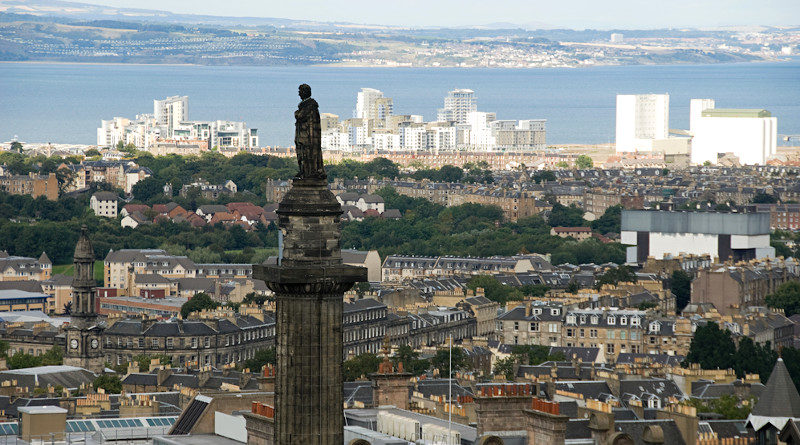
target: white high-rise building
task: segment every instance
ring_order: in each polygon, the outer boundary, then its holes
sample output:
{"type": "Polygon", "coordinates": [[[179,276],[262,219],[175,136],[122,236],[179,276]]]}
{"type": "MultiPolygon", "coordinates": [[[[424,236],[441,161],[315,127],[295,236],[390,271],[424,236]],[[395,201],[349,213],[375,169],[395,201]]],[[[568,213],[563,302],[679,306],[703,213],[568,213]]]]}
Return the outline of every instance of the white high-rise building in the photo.
{"type": "Polygon", "coordinates": [[[357,93],[356,118],[365,119],[369,119],[384,120],[393,114],[393,103],[391,98],[385,96],[380,90],[369,88],[363,88],[357,93]]]}
{"type": "Polygon", "coordinates": [[[690,128],[693,136],[691,144],[691,163],[698,164],[709,162],[716,165],[719,154],[730,153],[738,157],[741,164],[748,165],[763,165],[777,150],[777,118],[772,116],[769,111],[762,109],[726,109],[714,108],[714,101],[710,99],[693,99],[690,104],[690,128]]]}
{"type": "Polygon", "coordinates": [[[444,108],[438,110],[438,121],[452,121],[461,124],[467,124],[469,113],[477,112],[477,103],[474,95],[474,91],[469,89],[456,89],[449,92],[444,101],[444,108]]]}
{"type": "Polygon", "coordinates": [[[164,127],[167,132],[166,137],[172,137],[174,129],[183,122],[188,121],[188,96],[173,96],[162,100],[154,100],[154,116],[156,121],[156,125],[164,127]]]}
{"type": "Polygon", "coordinates": [[[653,141],[668,139],[669,127],[669,94],[642,94],[640,95],[617,95],[616,104],[616,152],[653,151],[653,141]]]}
{"type": "Polygon", "coordinates": [[[101,147],[112,147],[121,141],[125,144],[125,134],[127,129],[130,124],[130,119],[120,117],[116,117],[111,120],[101,120],[101,125],[97,130],[97,145],[101,147]]]}

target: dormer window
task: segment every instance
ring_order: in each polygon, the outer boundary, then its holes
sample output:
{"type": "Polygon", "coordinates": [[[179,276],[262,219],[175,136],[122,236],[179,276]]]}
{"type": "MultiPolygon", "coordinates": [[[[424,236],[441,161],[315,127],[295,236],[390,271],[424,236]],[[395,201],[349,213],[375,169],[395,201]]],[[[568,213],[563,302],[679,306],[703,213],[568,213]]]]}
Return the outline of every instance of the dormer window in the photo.
{"type": "Polygon", "coordinates": [[[614,325],[616,321],[616,320],[614,316],[610,316],[606,318],[609,325],[614,325]]]}
{"type": "Polygon", "coordinates": [[[558,316],[560,312],[560,310],[558,309],[551,309],[551,315],[554,316],[558,316]]]}
{"type": "Polygon", "coordinates": [[[591,315],[591,324],[598,324],[599,320],[599,317],[597,315],[593,315],[592,317],[591,315]]]}
{"type": "Polygon", "coordinates": [[[632,317],[630,323],[631,326],[639,326],[640,324],[640,319],[637,317],[632,317]]]}
{"type": "Polygon", "coordinates": [[[586,322],[586,317],[585,315],[581,315],[580,318],[580,322],[581,324],[585,324],[586,322]]]}
{"type": "Polygon", "coordinates": [[[649,330],[654,332],[658,332],[660,330],[660,326],[659,323],[655,322],[651,322],[653,323],[650,323],[649,330]]]}
{"type": "Polygon", "coordinates": [[[576,316],[573,314],[571,314],[567,316],[567,323],[571,323],[572,324],[576,323],[576,316]]]}
{"type": "Polygon", "coordinates": [[[623,317],[625,316],[621,317],[620,318],[620,325],[627,325],[627,317],[623,317]]]}
{"type": "Polygon", "coordinates": [[[540,315],[542,311],[540,310],[542,309],[534,309],[533,312],[534,315],[540,315]]]}

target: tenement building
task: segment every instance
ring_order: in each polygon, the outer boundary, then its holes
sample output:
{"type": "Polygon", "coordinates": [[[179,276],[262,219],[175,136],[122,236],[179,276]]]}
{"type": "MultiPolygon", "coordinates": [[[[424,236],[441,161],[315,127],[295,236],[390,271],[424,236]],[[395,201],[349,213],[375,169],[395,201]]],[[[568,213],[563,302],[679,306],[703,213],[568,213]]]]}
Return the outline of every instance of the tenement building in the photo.
{"type": "Polygon", "coordinates": [[[114,364],[122,364],[132,361],[136,355],[165,355],[171,358],[173,365],[183,367],[211,366],[216,367],[242,362],[253,357],[258,350],[274,346],[275,330],[275,320],[267,314],[247,315],[234,314],[231,312],[226,314],[220,313],[203,314],[202,318],[185,320],[127,319],[109,320],[110,325],[105,331],[103,341],[103,351],[107,362],[114,364]]]}

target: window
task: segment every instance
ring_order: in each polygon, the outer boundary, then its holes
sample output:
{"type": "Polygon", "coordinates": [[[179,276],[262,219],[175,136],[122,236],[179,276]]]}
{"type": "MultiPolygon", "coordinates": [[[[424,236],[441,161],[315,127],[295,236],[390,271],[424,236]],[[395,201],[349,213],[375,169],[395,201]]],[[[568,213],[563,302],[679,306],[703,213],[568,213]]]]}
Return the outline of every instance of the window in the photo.
{"type": "Polygon", "coordinates": [[[173,338],[170,337],[166,339],[166,347],[169,348],[173,348],[173,338]]]}
{"type": "Polygon", "coordinates": [[[597,329],[590,329],[590,338],[597,338],[598,334],[598,333],[597,329]]]}
{"type": "Polygon", "coordinates": [[[585,329],[581,328],[579,331],[579,334],[580,338],[584,338],[585,336],[585,329]]]}
{"type": "Polygon", "coordinates": [[[549,332],[554,333],[559,332],[558,325],[555,323],[550,323],[549,326],[549,332]]]}
{"type": "Polygon", "coordinates": [[[606,346],[607,354],[614,354],[615,350],[615,345],[612,343],[608,343],[606,346]]]}
{"type": "Polygon", "coordinates": [[[530,331],[533,332],[538,332],[539,330],[539,323],[537,322],[531,322],[530,325],[530,331]]]}
{"type": "Polygon", "coordinates": [[[514,330],[517,331],[519,330],[519,322],[514,322],[514,330]]]}
{"type": "Polygon", "coordinates": [[[627,317],[623,316],[624,317],[620,317],[620,325],[627,325],[627,317]]]}
{"type": "Polygon", "coordinates": [[[566,331],[566,336],[569,337],[574,337],[575,335],[575,329],[573,328],[567,328],[566,331]]]}
{"type": "Polygon", "coordinates": [[[158,348],[160,343],[158,338],[152,338],[151,341],[151,347],[154,348],[158,348]]]}
{"type": "Polygon", "coordinates": [[[610,325],[614,325],[616,320],[614,316],[609,316],[607,319],[608,324],[610,325]]]}
{"type": "Polygon", "coordinates": [[[191,348],[197,348],[197,338],[195,337],[194,336],[191,340],[191,348]]]}
{"type": "Polygon", "coordinates": [[[204,344],[204,345],[206,348],[210,347],[210,337],[205,337],[204,344]]]}

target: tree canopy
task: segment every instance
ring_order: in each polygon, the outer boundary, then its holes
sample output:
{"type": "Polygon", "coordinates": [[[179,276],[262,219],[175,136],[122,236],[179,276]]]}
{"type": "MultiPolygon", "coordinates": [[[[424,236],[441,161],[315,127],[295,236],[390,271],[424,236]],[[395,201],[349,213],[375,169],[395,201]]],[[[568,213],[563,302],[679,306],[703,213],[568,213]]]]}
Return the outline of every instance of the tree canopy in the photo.
{"type": "Polygon", "coordinates": [[[690,301],[691,297],[691,286],[692,278],[690,274],[680,268],[672,272],[670,283],[672,293],[676,296],[676,305],[679,312],[683,310],[690,301]]]}
{"type": "Polygon", "coordinates": [[[181,306],[180,312],[182,317],[184,318],[188,317],[191,313],[201,311],[205,309],[214,309],[220,306],[220,304],[212,299],[209,295],[203,292],[201,292],[194,295],[194,296],[181,306]]]}
{"type": "Polygon", "coordinates": [[[766,297],[766,304],[770,307],[781,309],[783,309],[786,317],[789,317],[800,312],[800,281],[793,280],[781,284],[774,293],[766,297]]]}
{"type": "Polygon", "coordinates": [[[727,369],[733,367],[736,348],[729,331],[720,329],[718,324],[713,322],[709,322],[704,326],[698,326],[694,336],[690,345],[690,349],[685,361],[687,363],[699,363],[702,369],[727,369]]]}

